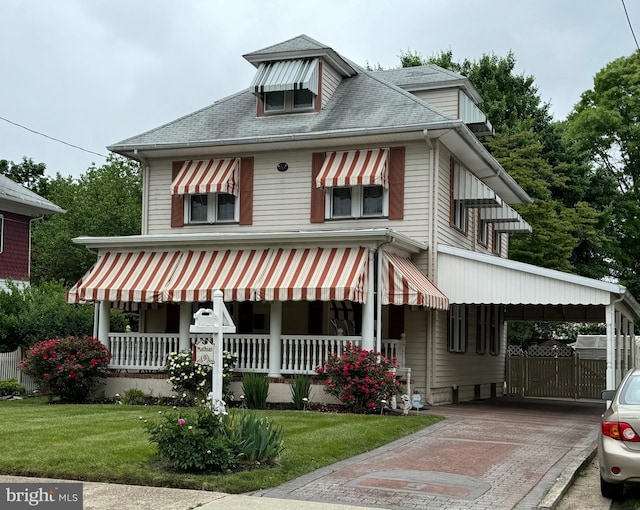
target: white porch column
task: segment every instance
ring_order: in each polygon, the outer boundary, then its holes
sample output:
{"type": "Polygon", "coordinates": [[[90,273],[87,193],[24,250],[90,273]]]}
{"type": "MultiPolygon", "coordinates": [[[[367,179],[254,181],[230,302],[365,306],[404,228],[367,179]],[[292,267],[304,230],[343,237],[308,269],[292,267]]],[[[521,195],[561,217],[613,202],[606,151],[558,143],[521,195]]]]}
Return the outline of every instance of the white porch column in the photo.
{"type": "Polygon", "coordinates": [[[99,305],[98,334],[98,338],[103,345],[105,345],[109,350],[109,340],[108,336],[110,328],[110,311],[111,305],[110,301],[103,300],[105,301],[100,301],[99,305]]]}
{"type": "Polygon", "coordinates": [[[190,336],[191,314],[191,303],[187,302],[180,302],[179,323],[179,350],[182,351],[191,349],[190,336]]]}
{"type": "Polygon", "coordinates": [[[282,301],[272,301],[270,308],[270,327],[269,350],[269,364],[268,377],[273,378],[281,378],[282,350],[281,344],[282,324],[282,301]]]}
{"type": "Polygon", "coordinates": [[[622,325],[622,353],[621,362],[622,376],[626,373],[629,367],[628,330],[628,323],[627,318],[623,316],[621,319],[622,325]]]}
{"type": "Polygon", "coordinates": [[[370,249],[369,252],[368,271],[367,286],[367,293],[366,300],[362,307],[362,348],[365,350],[373,350],[375,347],[374,341],[375,337],[374,324],[375,315],[374,290],[374,250],[370,249]]]}
{"type": "Polygon", "coordinates": [[[615,319],[615,309],[613,305],[606,305],[606,335],[607,339],[606,344],[607,352],[606,375],[606,389],[615,389],[616,385],[614,368],[615,364],[615,333],[614,329],[615,319]]]}
{"type": "Polygon", "coordinates": [[[630,364],[630,368],[636,368],[637,364],[637,351],[635,335],[634,328],[634,321],[630,319],[629,324],[630,346],[630,357],[631,355],[630,364]]]}
{"type": "Polygon", "coordinates": [[[621,349],[621,316],[620,312],[615,312],[615,347],[616,351],[615,358],[615,387],[617,387],[621,381],[622,375],[621,365],[621,361],[624,355],[621,349]]]}

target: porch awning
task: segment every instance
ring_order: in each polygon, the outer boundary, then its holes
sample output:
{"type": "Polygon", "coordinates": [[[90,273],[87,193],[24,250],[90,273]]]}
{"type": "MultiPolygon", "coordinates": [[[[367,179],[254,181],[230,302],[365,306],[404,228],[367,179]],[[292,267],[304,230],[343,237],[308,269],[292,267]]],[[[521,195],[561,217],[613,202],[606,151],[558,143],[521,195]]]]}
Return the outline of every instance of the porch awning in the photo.
{"type": "Polygon", "coordinates": [[[493,208],[499,207],[503,205],[503,201],[493,190],[474,175],[467,171],[461,168],[461,174],[459,177],[460,181],[454,189],[454,200],[460,200],[464,202],[467,207],[476,208],[484,208],[488,207],[493,208]]]}
{"type": "Polygon", "coordinates": [[[390,253],[383,252],[382,287],[382,305],[415,305],[433,309],[445,311],[449,309],[449,300],[427,277],[424,273],[409,260],[390,253]]]}
{"type": "Polygon", "coordinates": [[[305,300],[349,300],[361,303],[365,301],[367,286],[368,253],[366,248],[358,247],[354,248],[326,248],[274,249],[263,276],[255,290],[255,299],[268,301],[305,300]]]}
{"type": "Polygon", "coordinates": [[[316,187],[352,186],[357,185],[381,185],[388,188],[388,149],[373,149],[371,150],[359,150],[344,152],[334,152],[327,155],[323,165],[316,179],[316,187]]]}
{"type": "Polygon", "coordinates": [[[143,303],[156,302],[160,301],[162,288],[167,281],[175,271],[180,257],[180,252],[148,252],[142,251],[138,252],[106,252],[67,294],[67,302],[76,303],[92,301],[122,301],[143,303]]]}
{"type": "Polygon", "coordinates": [[[187,161],[184,163],[177,176],[171,184],[171,193],[180,195],[185,194],[222,192],[237,195],[239,191],[239,160],[236,158],[222,159],[187,161]]]}
{"type": "Polygon", "coordinates": [[[261,63],[253,80],[250,87],[257,94],[268,92],[307,89],[317,95],[318,93],[318,67],[318,59],[299,59],[297,60],[288,60],[264,63],[261,63]]]}
{"type": "Polygon", "coordinates": [[[264,271],[267,262],[271,255],[270,250],[264,249],[246,250],[196,251],[187,251],[180,263],[179,268],[168,282],[162,294],[162,301],[185,302],[212,301],[214,290],[219,289],[223,292],[223,300],[228,301],[244,301],[253,299],[253,289],[259,277],[264,271]]]}

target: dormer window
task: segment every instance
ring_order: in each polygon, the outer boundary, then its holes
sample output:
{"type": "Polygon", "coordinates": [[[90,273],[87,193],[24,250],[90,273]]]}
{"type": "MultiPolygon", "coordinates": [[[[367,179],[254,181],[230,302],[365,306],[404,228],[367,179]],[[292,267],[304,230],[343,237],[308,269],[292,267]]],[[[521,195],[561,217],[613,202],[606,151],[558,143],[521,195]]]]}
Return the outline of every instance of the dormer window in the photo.
{"type": "Polygon", "coordinates": [[[313,59],[287,60],[261,63],[251,85],[252,90],[259,98],[259,113],[271,114],[298,111],[315,110],[319,91],[320,67],[318,58],[313,59]]]}

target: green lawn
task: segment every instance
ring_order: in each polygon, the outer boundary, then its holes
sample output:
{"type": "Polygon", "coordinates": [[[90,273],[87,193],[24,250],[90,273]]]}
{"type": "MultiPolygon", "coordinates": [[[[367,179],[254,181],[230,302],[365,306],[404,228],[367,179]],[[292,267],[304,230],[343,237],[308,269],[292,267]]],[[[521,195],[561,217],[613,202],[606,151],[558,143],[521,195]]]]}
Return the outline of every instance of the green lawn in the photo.
{"type": "Polygon", "coordinates": [[[0,474],[46,477],[79,480],[212,490],[230,493],[240,493],[276,486],[313,470],[372,449],[431,425],[442,418],[432,415],[390,416],[323,413],[298,411],[262,411],[267,417],[283,426],[285,451],[278,467],[230,474],[192,475],[164,471],[154,464],[155,445],[149,442],[141,420],[154,420],[165,407],[112,405],[49,405],[45,399],[28,399],[0,402],[0,474]]]}

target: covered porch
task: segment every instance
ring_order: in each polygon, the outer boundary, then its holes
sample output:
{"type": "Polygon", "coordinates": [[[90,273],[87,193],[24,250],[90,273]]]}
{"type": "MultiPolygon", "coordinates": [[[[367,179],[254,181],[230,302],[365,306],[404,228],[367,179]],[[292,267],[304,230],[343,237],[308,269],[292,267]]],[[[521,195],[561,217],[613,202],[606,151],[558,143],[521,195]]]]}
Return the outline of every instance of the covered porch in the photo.
{"type": "Polygon", "coordinates": [[[448,300],[410,258],[425,252],[427,247],[389,229],[364,230],[211,235],[183,235],[160,239],[149,236],[114,238],[80,238],[75,241],[99,250],[99,260],[67,294],[69,303],[95,303],[95,334],[112,352],[111,368],[115,370],[161,371],[169,353],[191,348],[197,337],[189,332],[195,310],[209,307],[214,290],[221,289],[239,333],[226,335],[224,349],[238,355],[237,372],[261,372],[274,379],[296,374],[312,374],[330,353],[341,354],[348,343],[379,352],[384,356],[397,359],[400,376],[410,374],[410,362],[406,355],[407,338],[404,333],[404,309],[448,310],[448,300]],[[112,306],[138,308],[140,315],[138,331],[123,333],[109,332],[109,313],[112,306]]]}

